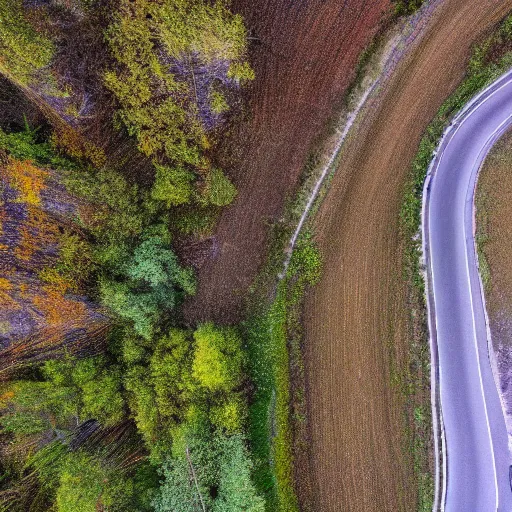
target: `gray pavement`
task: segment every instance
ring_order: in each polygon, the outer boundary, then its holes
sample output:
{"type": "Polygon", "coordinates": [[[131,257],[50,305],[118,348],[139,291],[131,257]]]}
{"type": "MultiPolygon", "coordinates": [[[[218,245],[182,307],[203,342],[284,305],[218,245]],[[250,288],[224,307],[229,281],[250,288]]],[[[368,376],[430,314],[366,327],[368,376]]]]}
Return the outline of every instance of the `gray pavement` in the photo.
{"type": "Polygon", "coordinates": [[[478,273],[474,242],[474,191],[479,168],[492,145],[512,122],[512,74],[509,73],[497,81],[459,118],[445,135],[434,163],[425,201],[423,227],[426,246],[426,261],[429,274],[429,298],[432,340],[437,346],[440,406],[446,446],[446,467],[444,473],[444,503],[446,512],[512,512],[512,493],[509,482],[509,467],[511,459],[503,413],[489,358],[485,305],[478,273]]]}

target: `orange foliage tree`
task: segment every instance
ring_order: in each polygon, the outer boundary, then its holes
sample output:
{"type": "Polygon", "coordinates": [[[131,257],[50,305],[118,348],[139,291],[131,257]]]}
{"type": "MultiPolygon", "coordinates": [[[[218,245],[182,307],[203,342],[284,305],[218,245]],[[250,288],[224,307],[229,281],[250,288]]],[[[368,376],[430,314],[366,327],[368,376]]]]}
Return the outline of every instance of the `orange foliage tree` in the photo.
{"type": "Polygon", "coordinates": [[[66,275],[66,271],[59,268],[59,260],[64,252],[69,259],[68,267],[82,270],[84,265],[74,262],[73,258],[84,258],[87,253],[87,245],[83,238],[80,227],[74,223],[73,216],[81,205],[59,185],[54,171],[37,167],[33,162],[17,160],[2,153],[0,162],[0,378],[6,378],[21,366],[65,354],[92,354],[101,349],[108,327],[108,321],[102,311],[84,297],[78,295],[80,276],[66,275]]]}

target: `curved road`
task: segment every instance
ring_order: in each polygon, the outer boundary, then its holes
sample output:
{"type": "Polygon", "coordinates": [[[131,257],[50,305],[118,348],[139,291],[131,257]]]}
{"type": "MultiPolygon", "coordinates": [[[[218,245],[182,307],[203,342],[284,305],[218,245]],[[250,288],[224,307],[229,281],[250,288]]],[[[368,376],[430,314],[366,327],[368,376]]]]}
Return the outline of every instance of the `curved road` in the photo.
{"type": "Polygon", "coordinates": [[[433,395],[440,403],[441,414],[440,427],[444,465],[444,480],[439,488],[439,499],[447,512],[512,512],[512,494],[509,482],[509,467],[511,463],[504,417],[489,358],[488,345],[489,340],[484,300],[477,265],[474,237],[474,192],[479,169],[493,144],[512,123],[512,72],[508,72],[474,100],[455,120],[445,134],[431,168],[425,187],[423,219],[423,236],[428,276],[429,310],[433,363],[433,395]]]}

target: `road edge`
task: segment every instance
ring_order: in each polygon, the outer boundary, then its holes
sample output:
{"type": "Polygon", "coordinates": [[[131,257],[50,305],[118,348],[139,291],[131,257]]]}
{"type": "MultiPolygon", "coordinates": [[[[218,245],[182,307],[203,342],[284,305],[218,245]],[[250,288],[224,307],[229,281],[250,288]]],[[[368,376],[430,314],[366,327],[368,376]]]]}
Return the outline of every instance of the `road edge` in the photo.
{"type": "MultiPolygon", "coordinates": [[[[512,75],[512,70],[508,70],[469,101],[453,119],[449,126],[445,129],[437,147],[433,154],[433,158],[429,166],[423,187],[421,221],[422,253],[420,257],[420,267],[424,273],[427,310],[431,359],[431,402],[434,434],[435,470],[435,486],[433,512],[444,512],[445,508],[447,476],[447,458],[446,443],[440,398],[439,379],[439,361],[435,315],[435,302],[432,290],[432,272],[429,243],[429,225],[428,218],[431,183],[439,165],[444,149],[455,134],[456,130],[473,111],[482,103],[512,75]]],[[[480,286],[486,319],[489,356],[492,362],[492,350],[485,298],[482,287],[480,286]]],[[[478,262],[478,257],[476,257],[479,278],[481,283],[481,279],[478,262]]],[[[476,250],[475,240],[473,231],[472,240],[474,249],[476,250]]],[[[500,137],[493,138],[493,136],[488,140],[494,142],[500,137]]],[[[492,365],[495,384],[497,384],[493,365],[492,365]]],[[[490,150],[493,144],[485,147],[490,150]]]]}

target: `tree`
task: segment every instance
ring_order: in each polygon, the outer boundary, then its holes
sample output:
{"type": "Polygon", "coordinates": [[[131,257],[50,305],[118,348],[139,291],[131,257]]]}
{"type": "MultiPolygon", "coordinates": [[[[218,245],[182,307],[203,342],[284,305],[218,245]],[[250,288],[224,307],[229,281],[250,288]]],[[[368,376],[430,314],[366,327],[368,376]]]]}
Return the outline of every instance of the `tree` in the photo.
{"type": "Polygon", "coordinates": [[[78,416],[80,420],[95,419],[104,426],[113,425],[121,421],[124,415],[124,401],[121,390],[121,382],[119,366],[108,364],[104,357],[99,356],[80,360],[48,361],[45,365],[45,374],[55,388],[69,389],[73,391],[73,396],[77,397],[78,403],[78,416]]]}
{"type": "Polygon", "coordinates": [[[100,510],[106,510],[114,512],[132,512],[132,502],[136,499],[133,480],[109,465],[108,461],[82,450],[67,453],[62,464],[56,498],[57,512],[96,512],[100,510]]]}
{"type": "Polygon", "coordinates": [[[257,494],[250,476],[252,465],[242,435],[226,436],[218,432],[194,431],[188,437],[182,453],[167,459],[162,468],[163,480],[157,496],[153,503],[155,512],[195,512],[204,508],[207,512],[265,512],[264,499],[257,494]]]}
{"type": "Polygon", "coordinates": [[[195,291],[195,282],[192,270],[181,267],[175,254],[164,242],[160,236],[151,235],[140,243],[129,258],[118,270],[119,278],[115,280],[109,279],[103,279],[100,285],[103,304],[111,309],[121,317],[132,321],[136,332],[146,339],[150,339],[164,311],[172,310],[177,304],[185,292],[192,295],[195,291]]]}
{"type": "MultiPolygon", "coordinates": [[[[141,364],[137,364],[127,370],[124,380],[124,385],[129,394],[128,398],[130,409],[138,429],[147,445],[150,450],[159,440],[170,441],[168,433],[162,427],[160,420],[159,412],[156,406],[156,395],[152,384],[147,377],[147,368],[141,364]]],[[[154,458],[159,458],[159,448],[154,454],[154,458]]]]}
{"type": "Polygon", "coordinates": [[[154,460],[160,460],[164,453],[169,453],[175,429],[184,421],[194,399],[194,387],[191,376],[191,369],[192,343],[188,332],[183,330],[171,329],[167,335],[159,337],[154,343],[152,353],[144,360],[140,361],[129,368],[125,380],[125,386],[129,393],[130,407],[138,428],[144,438],[154,460]]]}
{"type": "Polygon", "coordinates": [[[213,323],[207,323],[198,327],[194,334],[196,344],[192,369],[193,376],[201,386],[212,392],[223,392],[228,393],[240,385],[242,381],[242,372],[243,354],[241,348],[241,339],[236,329],[216,327],[213,323]]]}
{"type": "Polygon", "coordinates": [[[237,192],[236,188],[220,169],[214,168],[207,177],[206,182],[206,186],[202,198],[207,204],[211,204],[215,206],[225,206],[230,204],[236,196],[237,192]]]}
{"type": "Polygon", "coordinates": [[[78,418],[80,406],[79,397],[75,389],[70,386],[62,385],[56,385],[51,382],[17,381],[12,384],[12,394],[3,413],[0,417],[0,424],[3,431],[12,433],[16,439],[22,441],[25,436],[68,429],[71,418],[78,418]]]}
{"type": "Polygon", "coordinates": [[[191,376],[192,343],[186,331],[175,329],[171,329],[167,335],[160,338],[150,359],[149,369],[156,397],[156,403],[161,416],[172,418],[180,418],[184,416],[192,399],[193,387],[191,376]]]}
{"type": "Polygon", "coordinates": [[[25,19],[22,0],[3,0],[0,4],[0,73],[8,73],[24,84],[28,84],[36,71],[48,65],[53,55],[54,47],[50,40],[37,33],[34,29],[25,19]]]}
{"type": "Polygon", "coordinates": [[[197,512],[200,501],[197,491],[194,486],[190,472],[190,467],[185,457],[169,460],[163,467],[162,474],[164,481],[153,503],[154,512],[169,512],[173,511],[188,512],[197,512]]]}
{"type": "Polygon", "coordinates": [[[218,438],[220,456],[219,467],[219,482],[218,495],[213,505],[212,512],[265,512],[265,502],[263,498],[257,494],[256,490],[251,480],[251,472],[252,464],[250,460],[248,452],[241,435],[236,435],[230,437],[222,436],[218,438]]]}
{"type": "Polygon", "coordinates": [[[153,199],[164,202],[168,208],[172,206],[176,206],[190,202],[194,189],[192,184],[195,178],[194,174],[182,168],[173,168],[159,165],[155,165],[156,171],[155,181],[152,188],[151,193],[153,199]]]}
{"type": "Polygon", "coordinates": [[[151,236],[145,240],[136,248],[130,261],[128,264],[126,273],[128,277],[140,283],[145,282],[151,287],[155,289],[160,287],[171,286],[176,290],[182,290],[189,295],[195,293],[195,282],[192,271],[181,267],[176,256],[172,250],[166,246],[161,237],[157,236],[151,236]]]}
{"type": "Polygon", "coordinates": [[[210,420],[215,427],[222,429],[228,434],[242,433],[243,429],[243,425],[247,411],[247,406],[243,397],[237,393],[231,393],[228,397],[221,400],[217,403],[213,404],[210,408],[209,416],[210,420]]]}
{"type": "Polygon", "coordinates": [[[68,454],[64,462],[62,472],[60,476],[56,499],[57,508],[58,512],[74,512],[79,510],[82,512],[96,512],[101,502],[101,495],[104,487],[103,480],[105,480],[106,476],[99,463],[95,461],[83,451],[68,454]]]}

